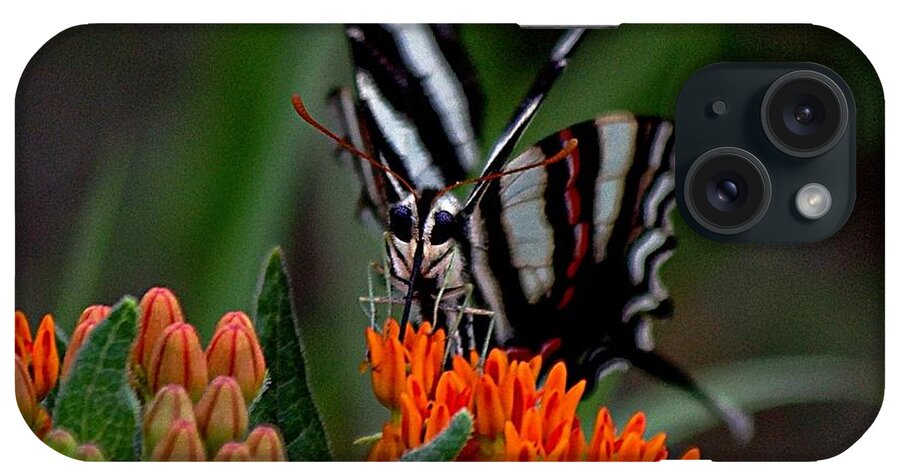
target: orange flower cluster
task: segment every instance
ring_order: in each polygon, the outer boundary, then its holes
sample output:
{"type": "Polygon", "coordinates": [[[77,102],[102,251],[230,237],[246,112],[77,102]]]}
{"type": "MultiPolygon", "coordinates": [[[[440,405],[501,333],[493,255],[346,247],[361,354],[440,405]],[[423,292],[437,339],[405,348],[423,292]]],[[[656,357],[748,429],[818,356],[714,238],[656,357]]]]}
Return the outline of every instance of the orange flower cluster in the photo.
{"type": "Polygon", "coordinates": [[[228,312],[220,319],[208,348],[204,351],[194,328],[185,322],[178,300],[171,291],[165,288],[151,288],[140,301],[141,313],[138,335],[132,351],[132,367],[135,386],[148,401],[161,389],[170,383],[184,386],[194,403],[199,400],[210,380],[221,375],[232,376],[239,386],[246,402],[252,401],[263,384],[266,367],[263,353],[250,320],[245,313],[238,311],[228,312]]]}
{"type": "MultiPolygon", "coordinates": [[[[277,429],[267,425],[258,426],[248,433],[248,405],[262,388],[266,371],[264,356],[250,318],[241,311],[228,312],[219,320],[213,337],[205,352],[194,328],[186,323],[178,299],[167,288],[152,288],[142,298],[140,304],[139,332],[132,347],[130,364],[132,384],[139,393],[143,402],[143,451],[145,459],[164,460],[225,460],[282,461],[286,459],[283,441],[277,429]]],[[[33,340],[25,313],[15,311],[15,378],[17,403],[24,418],[39,437],[63,454],[82,459],[103,459],[100,449],[89,445],[77,445],[73,436],[61,429],[51,429],[51,417],[40,403],[60,379],[65,379],[75,364],[78,353],[95,328],[107,318],[111,311],[109,306],[93,305],[84,310],[77,322],[61,365],[56,345],[54,322],[50,314],[44,317],[33,340]]]]}
{"type": "Polygon", "coordinates": [[[49,415],[39,402],[44,400],[58,381],[60,364],[56,341],[54,318],[49,314],[43,316],[33,340],[26,314],[20,311],[15,311],[15,390],[17,403],[21,413],[34,432],[41,438],[50,430],[51,420],[49,415]]]}
{"type": "Polygon", "coordinates": [[[220,318],[213,337],[205,352],[194,328],[185,321],[177,298],[167,288],[152,288],[142,297],[138,336],[132,350],[131,366],[133,373],[133,383],[149,404],[144,414],[143,454],[147,459],[173,461],[198,461],[210,458],[218,460],[285,460],[284,449],[278,432],[271,427],[257,427],[244,442],[248,427],[248,405],[256,396],[263,384],[266,368],[264,357],[250,318],[241,311],[228,312],[220,318]],[[247,446],[259,440],[265,434],[265,450],[257,451],[247,446]]]}
{"type": "MultiPolygon", "coordinates": [[[[395,320],[388,320],[381,334],[369,327],[366,332],[373,387],[378,400],[392,411],[391,420],[384,425],[381,437],[369,454],[371,460],[396,460],[405,452],[431,440],[448,425],[451,416],[464,407],[474,415],[474,434],[458,458],[463,460],[552,461],[655,461],[668,457],[664,433],[644,441],[645,419],[642,413],[635,414],[621,433],[617,433],[607,410],[603,407],[599,412],[589,441],[582,432],[576,409],[585,389],[584,380],[566,389],[566,366],[561,361],[552,367],[542,387],[536,386],[542,363],[540,355],[529,361],[511,361],[504,351],[495,348],[489,354],[481,372],[478,368],[478,356],[473,352],[468,359],[455,355],[448,371],[441,367],[447,338],[442,330],[433,331],[427,322],[416,331],[408,326],[402,343],[399,339],[399,327],[395,320]]],[[[682,458],[699,459],[699,451],[692,448],[682,458]]]]}
{"type": "Polygon", "coordinates": [[[268,425],[258,425],[245,438],[248,428],[248,411],[240,388],[235,379],[229,376],[218,376],[210,383],[195,406],[185,388],[174,383],[161,388],[144,413],[142,429],[143,454],[146,459],[157,461],[205,461],[209,457],[218,461],[286,461],[283,439],[275,427],[268,425]]]}

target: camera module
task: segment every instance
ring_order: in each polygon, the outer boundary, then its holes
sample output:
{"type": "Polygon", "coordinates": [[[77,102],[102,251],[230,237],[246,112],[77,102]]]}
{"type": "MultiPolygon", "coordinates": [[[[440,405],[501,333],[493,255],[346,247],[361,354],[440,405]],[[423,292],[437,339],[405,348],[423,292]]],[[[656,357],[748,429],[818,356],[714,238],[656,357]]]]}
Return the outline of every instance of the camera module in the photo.
{"type": "Polygon", "coordinates": [[[781,151],[795,157],[806,158],[818,156],[830,150],[844,135],[848,122],[848,104],[845,95],[833,80],[821,73],[808,70],[796,70],[781,76],[771,84],[765,94],[762,102],[761,119],[764,131],[771,142],[781,151]]]}
{"type": "Polygon", "coordinates": [[[695,161],[688,171],[685,180],[685,203],[690,214],[706,229],[719,234],[733,234],[742,232],[754,226],[765,214],[771,198],[771,183],[765,167],[755,156],[743,149],[731,147],[720,147],[706,152],[695,161]]]}

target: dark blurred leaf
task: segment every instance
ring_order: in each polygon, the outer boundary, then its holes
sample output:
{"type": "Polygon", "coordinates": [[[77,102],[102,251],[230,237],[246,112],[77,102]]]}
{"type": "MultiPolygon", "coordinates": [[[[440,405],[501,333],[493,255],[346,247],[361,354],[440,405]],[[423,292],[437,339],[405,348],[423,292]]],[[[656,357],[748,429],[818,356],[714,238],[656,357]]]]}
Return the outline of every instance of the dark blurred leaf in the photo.
{"type": "Polygon", "coordinates": [[[90,442],[99,447],[110,460],[132,460],[136,458],[133,445],[139,411],[138,402],[127,381],[127,361],[132,342],[135,338],[138,313],[137,301],[130,297],[126,297],[116,305],[108,317],[94,329],[79,351],[68,375],[61,383],[53,414],[53,426],[67,430],[80,442],[90,442]]]}
{"type": "Polygon", "coordinates": [[[411,450],[402,456],[401,461],[452,461],[457,457],[470,437],[473,425],[473,419],[467,410],[462,409],[452,418],[448,426],[437,435],[429,442],[411,450]]]}
{"type": "Polygon", "coordinates": [[[303,350],[298,331],[298,325],[291,298],[291,292],[280,248],[276,248],[270,256],[264,269],[258,297],[255,323],[268,367],[269,383],[251,410],[251,424],[268,423],[277,425],[281,430],[285,440],[288,458],[293,461],[318,461],[331,459],[329,447],[319,413],[312,398],[308,385],[303,350]]]}

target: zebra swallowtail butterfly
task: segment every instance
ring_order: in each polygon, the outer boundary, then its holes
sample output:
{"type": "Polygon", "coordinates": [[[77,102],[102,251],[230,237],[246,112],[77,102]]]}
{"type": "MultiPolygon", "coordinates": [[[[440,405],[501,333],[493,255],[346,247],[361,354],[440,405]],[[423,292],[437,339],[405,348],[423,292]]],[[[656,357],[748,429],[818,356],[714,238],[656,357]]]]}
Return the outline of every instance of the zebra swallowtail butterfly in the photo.
{"type": "Polygon", "coordinates": [[[501,137],[497,140],[479,177],[465,181],[476,166],[480,152],[476,141],[484,102],[472,66],[453,29],[443,26],[405,25],[365,25],[346,28],[355,66],[356,98],[345,88],[332,95],[344,129],[343,139],[330,133],[312,119],[295,96],[295,105],[302,117],[365,160],[351,161],[363,185],[360,202],[361,215],[384,230],[392,282],[405,297],[403,322],[411,315],[445,326],[459,316],[429,310],[447,300],[458,303],[467,283],[473,282],[482,302],[494,313],[496,343],[515,352],[536,353],[568,362],[570,380],[586,379],[590,388],[604,371],[627,362],[691,393],[728,423],[734,433],[744,438],[751,432],[746,416],[705,393],[684,371],[651,350],[650,318],[671,315],[670,299],[658,271],[675,247],[669,215],[674,206],[673,127],[668,121],[622,113],[606,114],[571,126],[545,138],[509,161],[513,149],[584,34],[584,29],[569,30],[562,36],[501,137]],[[446,190],[473,182],[473,189],[464,204],[446,190]]]}

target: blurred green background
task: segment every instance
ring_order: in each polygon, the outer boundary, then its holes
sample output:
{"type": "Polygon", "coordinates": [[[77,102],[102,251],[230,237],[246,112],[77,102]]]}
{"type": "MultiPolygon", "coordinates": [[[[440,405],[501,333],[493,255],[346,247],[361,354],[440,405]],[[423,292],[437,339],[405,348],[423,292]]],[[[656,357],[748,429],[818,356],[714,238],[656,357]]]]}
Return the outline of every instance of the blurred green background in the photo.
{"type": "MultiPolygon", "coordinates": [[[[25,69],[16,97],[16,305],[34,320],[51,311],[68,332],[82,309],[91,303],[113,303],[125,294],[139,295],[154,284],[173,288],[206,343],[217,319],[231,309],[251,311],[261,262],[273,246],[281,244],[289,261],[313,390],[338,459],[361,459],[366,448],[351,445],[356,437],[379,431],[388,413],[378,405],[359,366],[365,355],[363,331],[367,321],[356,300],[366,292],[367,263],[381,257],[380,237],[355,219],[358,186],[352,173],[333,160],[333,144],[295,117],[289,95],[300,92],[313,115],[335,128],[324,99],[331,87],[352,84],[349,52],[339,26],[94,26],[70,28],[48,42],[25,69]]],[[[676,304],[675,318],[655,326],[658,349],[693,372],[709,388],[755,413],[757,433],[749,445],[739,445],[695,402],[633,371],[610,379],[581,410],[589,426],[597,404],[608,404],[622,425],[630,410],[647,410],[652,430],[668,430],[675,449],[697,443],[713,459],[817,459],[836,455],[858,438],[878,412],[883,388],[884,310],[883,93],[871,65],[849,41],[826,29],[804,26],[660,26],[592,31],[520,144],[521,148],[565,126],[615,108],[672,118],[680,85],[698,68],[717,61],[815,61],[835,69],[853,89],[858,109],[858,190],[855,213],[839,234],[814,245],[723,245],[702,239],[678,220],[679,250],[663,270],[676,304]]],[[[483,149],[497,136],[557,38],[559,32],[473,24],[459,29],[483,84],[487,100],[483,149]]]]}

